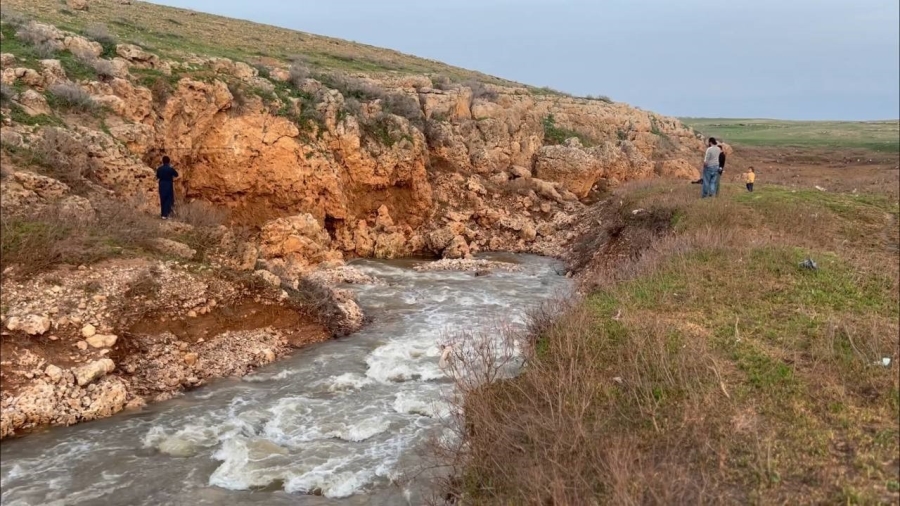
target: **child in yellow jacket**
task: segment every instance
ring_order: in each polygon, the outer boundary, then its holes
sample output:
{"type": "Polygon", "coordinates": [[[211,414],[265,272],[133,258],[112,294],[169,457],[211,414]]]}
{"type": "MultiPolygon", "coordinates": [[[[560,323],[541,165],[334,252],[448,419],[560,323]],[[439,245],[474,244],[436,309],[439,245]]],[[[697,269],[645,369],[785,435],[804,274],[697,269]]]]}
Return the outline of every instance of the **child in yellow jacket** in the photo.
{"type": "Polygon", "coordinates": [[[744,178],[748,192],[753,192],[753,190],[755,179],[755,171],[753,167],[750,167],[748,172],[744,174],[744,178]]]}

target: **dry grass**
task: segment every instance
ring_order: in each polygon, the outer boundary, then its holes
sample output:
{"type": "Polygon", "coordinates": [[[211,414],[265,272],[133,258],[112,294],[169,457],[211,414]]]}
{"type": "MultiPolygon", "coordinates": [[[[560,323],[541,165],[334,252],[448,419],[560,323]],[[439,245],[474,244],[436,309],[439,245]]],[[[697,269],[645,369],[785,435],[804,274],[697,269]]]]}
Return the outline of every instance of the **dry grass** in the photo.
{"type": "Polygon", "coordinates": [[[206,202],[194,200],[194,201],[178,203],[174,210],[174,218],[181,222],[191,225],[191,229],[177,238],[187,244],[198,252],[198,259],[203,260],[211,253],[215,252],[220,248],[225,231],[223,226],[227,219],[227,214],[224,210],[206,202]]]}
{"type": "Polygon", "coordinates": [[[35,165],[39,172],[67,184],[74,191],[79,194],[84,194],[90,191],[91,187],[89,183],[98,168],[96,159],[90,156],[88,147],[65,129],[52,127],[43,128],[41,137],[32,145],[30,151],[23,152],[26,161],[35,165]]]}
{"type": "Polygon", "coordinates": [[[92,216],[73,213],[53,206],[28,215],[16,215],[4,214],[0,220],[0,263],[5,274],[7,267],[14,267],[12,273],[18,276],[25,276],[63,264],[74,265],[86,264],[150,249],[150,241],[158,235],[159,228],[158,221],[135,210],[134,206],[114,201],[94,201],[96,214],[92,216]]]}
{"type": "Polygon", "coordinates": [[[17,39],[33,47],[35,53],[42,58],[51,58],[57,51],[61,49],[61,45],[53,38],[53,31],[45,25],[29,22],[29,23],[20,25],[15,34],[17,39]]]}
{"type": "Polygon", "coordinates": [[[49,94],[48,100],[52,106],[76,112],[87,113],[94,113],[100,110],[100,106],[89,93],[85,91],[76,84],[72,83],[60,83],[49,86],[48,90],[49,94]]]}
{"type": "Polygon", "coordinates": [[[610,211],[620,215],[618,236],[607,234],[597,247],[620,259],[614,262],[590,261],[593,289],[583,301],[535,314],[526,369],[518,378],[465,389],[464,422],[458,426],[466,444],[456,448],[448,462],[458,470],[449,494],[467,504],[746,504],[897,503],[900,486],[900,366],[897,253],[888,248],[884,236],[898,205],[886,199],[767,188],[755,194],[739,193],[736,187],[725,187],[719,199],[699,201],[693,187],[658,183],[625,188],[610,211]],[[819,271],[802,270],[798,263],[809,255],[819,263],[819,271]],[[656,228],[667,215],[667,232],[656,228]]]}

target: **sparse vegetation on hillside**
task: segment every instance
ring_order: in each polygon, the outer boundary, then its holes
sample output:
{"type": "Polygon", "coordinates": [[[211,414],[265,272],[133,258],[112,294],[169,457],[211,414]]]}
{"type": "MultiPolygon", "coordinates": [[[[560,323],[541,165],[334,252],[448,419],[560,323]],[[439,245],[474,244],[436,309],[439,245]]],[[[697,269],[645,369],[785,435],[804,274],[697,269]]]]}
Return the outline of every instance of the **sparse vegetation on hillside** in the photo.
{"type": "Polygon", "coordinates": [[[110,36],[119,41],[135,43],[164,57],[180,59],[187,53],[225,57],[253,63],[264,57],[287,60],[296,55],[302,55],[302,60],[311,70],[326,71],[384,73],[393,72],[413,74],[444,74],[460,81],[471,79],[498,84],[515,84],[499,78],[382,48],[240,20],[158,5],[147,2],[128,4],[113,2],[92,5],[90,9],[73,15],[60,12],[57,0],[4,0],[4,16],[19,24],[24,24],[29,16],[37,17],[65,29],[96,36],[95,28],[100,25],[106,25],[110,36]]]}
{"type": "Polygon", "coordinates": [[[0,219],[0,250],[2,261],[1,270],[15,265],[15,275],[24,276],[46,270],[61,264],[75,265],[88,264],[110,258],[131,255],[151,247],[150,241],[159,234],[158,221],[128,204],[111,201],[101,201],[94,216],[86,217],[82,211],[75,212],[56,207],[48,208],[24,215],[10,215],[5,213],[0,219]]]}
{"type": "Polygon", "coordinates": [[[117,38],[113,35],[107,25],[100,23],[96,23],[94,24],[88,25],[84,31],[84,35],[88,38],[97,42],[103,47],[102,57],[109,58],[115,56],[116,52],[116,46],[118,42],[117,38]]]}
{"type": "Polygon", "coordinates": [[[97,112],[100,107],[90,94],[83,90],[78,85],[71,83],[59,83],[53,85],[48,88],[48,102],[55,108],[62,108],[73,111],[82,112],[97,112]]]}
{"type": "Polygon", "coordinates": [[[895,503],[898,499],[900,439],[897,423],[900,407],[897,247],[885,232],[897,224],[898,204],[880,196],[855,196],[768,187],[751,194],[727,185],[718,200],[699,200],[694,187],[657,182],[620,189],[602,217],[604,223],[621,223],[621,227],[585,236],[585,265],[592,265],[594,288],[584,301],[558,312],[538,313],[533,326],[534,347],[522,376],[469,391],[465,401],[466,433],[465,463],[453,488],[468,504],[580,504],[590,497],[601,504],[803,503],[856,504],[895,503]],[[817,271],[800,266],[807,257],[817,261],[817,271]]]}
{"type": "Polygon", "coordinates": [[[551,114],[544,118],[542,122],[544,134],[544,143],[547,145],[557,145],[564,144],[567,139],[574,138],[578,139],[584,147],[591,147],[594,143],[591,139],[577,131],[558,126],[554,115],[551,114]]]}

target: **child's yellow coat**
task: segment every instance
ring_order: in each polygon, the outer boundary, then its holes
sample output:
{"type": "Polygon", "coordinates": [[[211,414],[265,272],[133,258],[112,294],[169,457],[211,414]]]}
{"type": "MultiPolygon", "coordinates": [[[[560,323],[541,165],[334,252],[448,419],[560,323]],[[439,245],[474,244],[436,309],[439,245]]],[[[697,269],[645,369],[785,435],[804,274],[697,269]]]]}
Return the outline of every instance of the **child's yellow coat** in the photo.
{"type": "Polygon", "coordinates": [[[755,173],[753,172],[748,172],[744,174],[744,178],[747,183],[754,183],[755,181],[755,173]]]}

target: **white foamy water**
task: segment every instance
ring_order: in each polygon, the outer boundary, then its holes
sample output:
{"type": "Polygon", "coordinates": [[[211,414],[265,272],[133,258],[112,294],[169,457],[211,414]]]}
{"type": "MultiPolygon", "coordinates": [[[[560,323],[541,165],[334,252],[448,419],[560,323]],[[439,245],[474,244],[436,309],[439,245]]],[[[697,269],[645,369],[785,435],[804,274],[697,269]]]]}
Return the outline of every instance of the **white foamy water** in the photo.
{"type": "MultiPolygon", "coordinates": [[[[292,357],[243,378],[223,380],[145,410],[3,442],[0,469],[3,505],[92,505],[115,504],[148,505],[279,504],[323,505],[332,504],[421,504],[428,491],[414,479],[423,466],[418,451],[429,437],[453,437],[445,430],[452,384],[438,365],[440,353],[439,343],[455,332],[488,329],[500,320],[519,325],[526,309],[569,288],[569,281],[558,274],[558,263],[534,256],[515,256],[525,271],[477,277],[470,273],[412,271],[413,261],[380,262],[364,261],[354,264],[368,274],[387,281],[387,285],[354,285],[361,306],[375,321],[357,334],[301,350],[292,357]]],[[[464,355],[472,352],[464,343],[457,350],[464,355]]]]}

